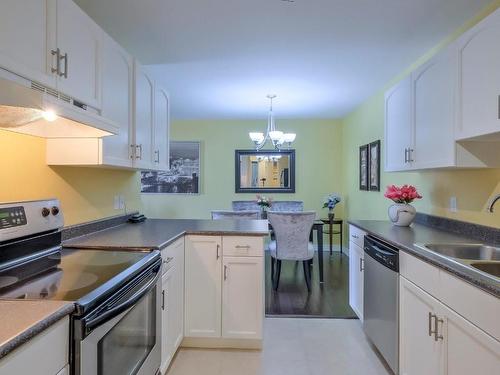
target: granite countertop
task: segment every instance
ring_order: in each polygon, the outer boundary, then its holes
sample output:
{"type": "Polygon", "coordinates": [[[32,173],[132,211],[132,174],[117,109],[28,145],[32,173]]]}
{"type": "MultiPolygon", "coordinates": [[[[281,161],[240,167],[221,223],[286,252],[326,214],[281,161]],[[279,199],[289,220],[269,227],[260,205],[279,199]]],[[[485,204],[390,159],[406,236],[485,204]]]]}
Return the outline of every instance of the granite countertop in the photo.
{"type": "Polygon", "coordinates": [[[63,301],[35,300],[0,300],[0,319],[2,328],[0,331],[0,359],[38,334],[67,315],[71,314],[74,309],[74,303],[63,301]]]}
{"type": "Polygon", "coordinates": [[[390,244],[429,263],[441,268],[493,295],[500,298],[500,282],[494,278],[456,261],[451,258],[442,256],[434,252],[415,246],[418,243],[422,244],[429,243],[482,243],[472,238],[463,236],[450,232],[415,223],[408,227],[398,227],[387,221],[355,220],[351,220],[349,223],[390,244]]]}
{"type": "Polygon", "coordinates": [[[144,222],[135,224],[127,223],[68,240],[63,243],[64,247],[85,248],[122,248],[142,250],[161,249],[167,246],[180,237],[186,234],[205,235],[230,235],[261,236],[268,235],[268,224],[267,220],[203,220],[181,219],[148,219],[144,222]]]}

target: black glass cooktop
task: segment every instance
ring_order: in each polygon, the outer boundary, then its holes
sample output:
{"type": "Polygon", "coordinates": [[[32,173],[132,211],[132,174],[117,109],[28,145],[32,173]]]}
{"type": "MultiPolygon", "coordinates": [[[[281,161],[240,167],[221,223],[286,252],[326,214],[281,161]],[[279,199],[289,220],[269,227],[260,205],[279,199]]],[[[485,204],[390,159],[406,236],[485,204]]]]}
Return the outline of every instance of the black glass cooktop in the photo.
{"type": "Polygon", "coordinates": [[[126,251],[96,250],[63,249],[40,259],[0,272],[0,298],[9,299],[46,299],[72,301],[78,301],[92,294],[102,295],[112,291],[115,286],[119,287],[127,278],[131,278],[143,268],[152,254],[150,253],[126,251]]]}

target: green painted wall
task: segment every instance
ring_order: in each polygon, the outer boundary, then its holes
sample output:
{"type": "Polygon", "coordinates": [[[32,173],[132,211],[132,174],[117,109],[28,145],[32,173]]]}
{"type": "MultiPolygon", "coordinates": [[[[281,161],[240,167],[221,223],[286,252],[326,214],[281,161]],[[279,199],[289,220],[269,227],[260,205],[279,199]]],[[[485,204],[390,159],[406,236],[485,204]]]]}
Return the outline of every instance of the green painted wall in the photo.
{"type": "MultiPolygon", "coordinates": [[[[486,206],[490,198],[495,194],[500,192],[500,169],[494,169],[478,170],[438,170],[421,172],[401,173],[381,173],[381,186],[385,188],[388,184],[399,184],[408,183],[416,185],[424,198],[414,204],[418,211],[496,227],[500,227],[500,208],[493,214],[486,212],[486,206]],[[457,197],[459,210],[455,213],[449,211],[449,199],[452,195],[457,197]]],[[[500,6],[500,0],[493,4],[451,36],[426,54],[400,75],[388,83],[386,87],[369,99],[343,120],[344,125],[343,134],[343,145],[345,166],[343,175],[344,187],[347,197],[345,205],[346,217],[353,219],[387,219],[387,208],[391,202],[383,197],[383,192],[363,192],[358,189],[358,156],[359,146],[381,138],[384,149],[384,91],[418,66],[424,62],[466,30],[500,6]]],[[[383,156],[380,165],[384,165],[383,156]]]]}
{"type": "MultiPolygon", "coordinates": [[[[232,200],[250,200],[255,198],[255,194],[234,194],[234,149],[251,149],[252,145],[248,137],[248,131],[265,130],[266,120],[245,121],[237,120],[225,120],[223,121],[174,121],[171,128],[171,140],[201,141],[201,194],[193,196],[157,194],[143,194],[141,198],[146,214],[151,217],[186,218],[209,218],[211,209],[230,209],[232,200]]],[[[296,152],[296,194],[266,194],[277,200],[304,200],[305,208],[322,212],[321,203],[324,196],[331,192],[342,192],[342,122],[333,120],[285,120],[277,119],[279,129],[297,133],[297,138],[293,145],[296,152]]],[[[337,215],[342,216],[343,205],[341,203],[336,209],[337,215]]]]}

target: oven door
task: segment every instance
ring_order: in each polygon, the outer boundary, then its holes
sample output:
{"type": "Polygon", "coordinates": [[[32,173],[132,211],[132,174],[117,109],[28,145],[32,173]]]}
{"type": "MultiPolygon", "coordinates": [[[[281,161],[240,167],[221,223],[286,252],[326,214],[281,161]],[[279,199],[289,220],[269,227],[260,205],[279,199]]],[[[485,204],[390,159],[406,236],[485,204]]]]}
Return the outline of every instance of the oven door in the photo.
{"type": "Polygon", "coordinates": [[[83,322],[90,332],[84,339],[75,343],[75,373],[81,375],[153,375],[157,373],[161,359],[161,309],[159,301],[161,297],[161,288],[160,269],[136,286],[128,290],[112,304],[107,305],[103,313],[90,320],[83,322]],[[111,317],[112,312],[127,305],[131,304],[126,309],[115,316],[111,317]],[[103,315],[107,321],[102,321],[103,315]]]}

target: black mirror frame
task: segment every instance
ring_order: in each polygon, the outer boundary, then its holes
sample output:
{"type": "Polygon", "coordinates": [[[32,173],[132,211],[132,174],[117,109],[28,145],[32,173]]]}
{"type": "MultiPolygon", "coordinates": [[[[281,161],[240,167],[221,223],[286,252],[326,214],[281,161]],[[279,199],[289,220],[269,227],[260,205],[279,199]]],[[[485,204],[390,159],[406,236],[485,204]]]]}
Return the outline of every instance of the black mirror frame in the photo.
{"type": "Polygon", "coordinates": [[[295,149],[287,149],[285,150],[262,150],[258,151],[254,150],[235,150],[235,193],[295,193],[295,149]],[[290,186],[287,188],[242,188],[240,185],[240,156],[245,155],[255,155],[260,153],[270,155],[289,155],[290,179],[290,186]]]}

